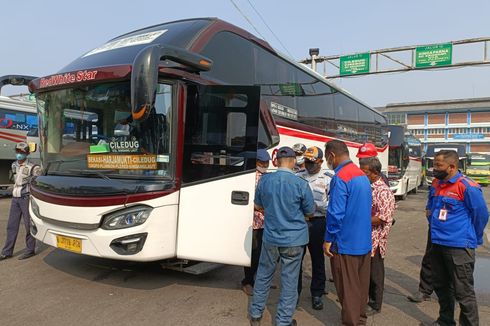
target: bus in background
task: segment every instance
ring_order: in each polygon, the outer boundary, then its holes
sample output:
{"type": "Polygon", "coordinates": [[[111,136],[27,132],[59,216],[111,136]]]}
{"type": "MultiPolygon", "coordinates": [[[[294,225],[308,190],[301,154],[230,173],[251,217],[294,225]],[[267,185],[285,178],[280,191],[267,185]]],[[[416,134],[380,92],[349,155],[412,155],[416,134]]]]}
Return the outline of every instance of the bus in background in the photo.
{"type": "Polygon", "coordinates": [[[194,261],[241,265],[250,265],[251,233],[257,148],[267,148],[272,154],[277,147],[300,143],[321,147],[332,138],[346,141],[353,158],[366,139],[376,145],[384,167],[388,161],[386,120],[384,116],[330,83],[310,69],[279,54],[264,41],[235,26],[215,18],[203,18],[177,21],[154,26],[124,34],[81,56],[56,74],[34,80],[29,89],[36,93],[40,121],[41,157],[45,171],[32,183],[30,211],[33,223],[32,234],[39,240],[49,245],[81,254],[114,259],[138,261],[162,261],[165,266],[180,266],[181,270],[198,273],[194,261]],[[234,48],[233,55],[222,50],[234,48]]]}
{"type": "Polygon", "coordinates": [[[405,199],[410,192],[416,193],[422,181],[422,150],[421,143],[418,139],[408,132],[406,132],[404,126],[393,125],[389,125],[389,151],[388,176],[390,187],[394,195],[400,198],[405,199]]]}
{"type": "Polygon", "coordinates": [[[466,175],[481,185],[486,186],[490,183],[490,154],[478,153],[468,153],[468,161],[466,169],[466,175]]]}
{"type": "Polygon", "coordinates": [[[425,156],[425,183],[430,187],[432,183],[433,179],[433,163],[435,154],[441,150],[453,150],[458,153],[459,161],[459,169],[462,173],[466,172],[467,159],[466,152],[466,148],[465,144],[454,144],[445,143],[441,144],[427,144],[427,150],[425,156]]]}
{"type": "MultiPolygon", "coordinates": [[[[30,131],[37,128],[38,122],[35,99],[27,95],[20,95],[7,97],[1,95],[1,90],[3,86],[10,85],[21,86],[26,85],[36,77],[28,76],[13,76],[9,75],[0,77],[0,196],[11,195],[12,185],[10,178],[11,163],[15,160],[15,146],[18,142],[25,141],[29,141],[27,136],[30,131]]],[[[30,157],[32,161],[39,163],[39,152],[35,151],[30,157]]],[[[38,138],[34,137],[29,139],[32,142],[38,142],[38,138]]]]}

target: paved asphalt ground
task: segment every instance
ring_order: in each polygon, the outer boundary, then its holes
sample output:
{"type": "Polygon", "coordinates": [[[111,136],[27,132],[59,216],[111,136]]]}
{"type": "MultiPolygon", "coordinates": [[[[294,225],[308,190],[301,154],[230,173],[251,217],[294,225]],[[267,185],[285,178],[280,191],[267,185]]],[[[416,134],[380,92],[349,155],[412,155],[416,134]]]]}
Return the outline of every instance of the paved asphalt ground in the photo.
{"type": "MultiPolygon", "coordinates": [[[[240,290],[239,283],[242,277],[242,268],[229,266],[198,276],[161,269],[158,263],[137,264],[128,262],[112,261],[82,256],[38,244],[38,255],[26,261],[19,261],[15,258],[0,262],[0,325],[103,325],[107,326],[140,325],[249,325],[246,317],[249,298],[240,290]]],[[[405,296],[418,288],[419,265],[425,248],[427,228],[424,212],[426,192],[421,191],[400,202],[396,215],[397,222],[390,236],[386,266],[385,298],[382,313],[368,319],[368,325],[418,325],[422,322],[432,322],[437,316],[438,306],[435,300],[418,304],[408,302],[405,296]]],[[[329,294],[325,298],[325,309],[320,311],[311,310],[309,291],[303,291],[299,307],[295,315],[299,325],[339,325],[340,312],[333,284],[328,283],[329,294]]],[[[479,303],[481,325],[490,325],[490,251],[488,245],[478,249],[476,287],[479,303]]],[[[10,199],[0,199],[0,243],[4,242],[10,199]]],[[[270,325],[278,298],[279,289],[272,289],[263,324],[270,325]]],[[[311,275],[309,258],[305,258],[304,288],[308,289],[311,275]]],[[[23,231],[19,237],[15,255],[19,255],[24,248],[23,231]]],[[[490,197],[490,189],[484,189],[488,204],[490,197]]]]}

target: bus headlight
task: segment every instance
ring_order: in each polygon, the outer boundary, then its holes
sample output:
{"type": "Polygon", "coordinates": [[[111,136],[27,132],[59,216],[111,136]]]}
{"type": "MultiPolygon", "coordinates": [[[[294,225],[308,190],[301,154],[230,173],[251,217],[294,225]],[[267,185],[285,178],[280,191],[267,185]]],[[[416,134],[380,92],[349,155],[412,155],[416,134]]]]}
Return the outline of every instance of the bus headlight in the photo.
{"type": "Polygon", "coordinates": [[[32,196],[30,196],[31,208],[34,214],[37,218],[40,218],[40,210],[38,205],[35,200],[34,200],[32,196]]]}
{"type": "Polygon", "coordinates": [[[127,228],[143,224],[149,216],[153,208],[146,206],[136,206],[130,208],[114,212],[109,214],[104,217],[103,222],[101,228],[107,230],[113,230],[127,228]]]}
{"type": "Polygon", "coordinates": [[[392,187],[396,187],[399,183],[399,181],[389,181],[389,186],[392,187]]]}

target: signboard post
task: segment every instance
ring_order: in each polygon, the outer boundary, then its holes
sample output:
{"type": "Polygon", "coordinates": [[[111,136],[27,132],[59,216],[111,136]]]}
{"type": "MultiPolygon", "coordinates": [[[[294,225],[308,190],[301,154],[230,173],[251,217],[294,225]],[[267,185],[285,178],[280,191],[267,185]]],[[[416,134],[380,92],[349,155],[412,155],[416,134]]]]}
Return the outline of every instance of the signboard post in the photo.
{"type": "Polygon", "coordinates": [[[431,67],[440,66],[451,65],[452,61],[452,43],[446,43],[442,44],[427,46],[417,47],[416,50],[415,67],[418,68],[431,67]]]}
{"type": "Polygon", "coordinates": [[[359,54],[344,56],[340,56],[340,76],[348,75],[352,75],[365,73],[369,73],[370,69],[370,53],[363,53],[359,54]]]}

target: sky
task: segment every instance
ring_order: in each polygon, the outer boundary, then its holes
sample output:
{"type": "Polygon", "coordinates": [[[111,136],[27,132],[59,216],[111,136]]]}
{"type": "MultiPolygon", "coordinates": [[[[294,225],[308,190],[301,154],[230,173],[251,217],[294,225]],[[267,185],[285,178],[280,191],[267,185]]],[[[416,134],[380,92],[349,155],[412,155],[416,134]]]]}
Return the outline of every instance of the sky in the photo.
{"type": "MultiPolygon", "coordinates": [[[[58,0],[24,0],[20,1],[2,1],[0,8],[0,20],[2,27],[0,42],[0,75],[15,74],[42,76],[53,74],[85,52],[102,44],[112,38],[130,31],[152,25],[180,19],[200,17],[217,17],[243,28],[268,42],[276,49],[298,61],[308,58],[309,48],[320,48],[320,55],[349,54],[391,47],[442,43],[463,39],[490,36],[490,1],[484,0],[416,0],[404,1],[382,0],[319,1],[267,0],[218,0],[200,1],[182,0],[178,1],[150,0],[88,0],[80,1],[58,0]]],[[[331,80],[371,106],[377,107],[392,103],[482,97],[490,97],[490,65],[447,70],[436,70],[351,77],[331,80]]],[[[483,52],[474,47],[457,55],[464,60],[483,56],[483,52]]],[[[4,87],[1,95],[9,95],[27,91],[18,87],[4,87]]],[[[318,70],[323,71],[321,64],[318,70]]]]}

